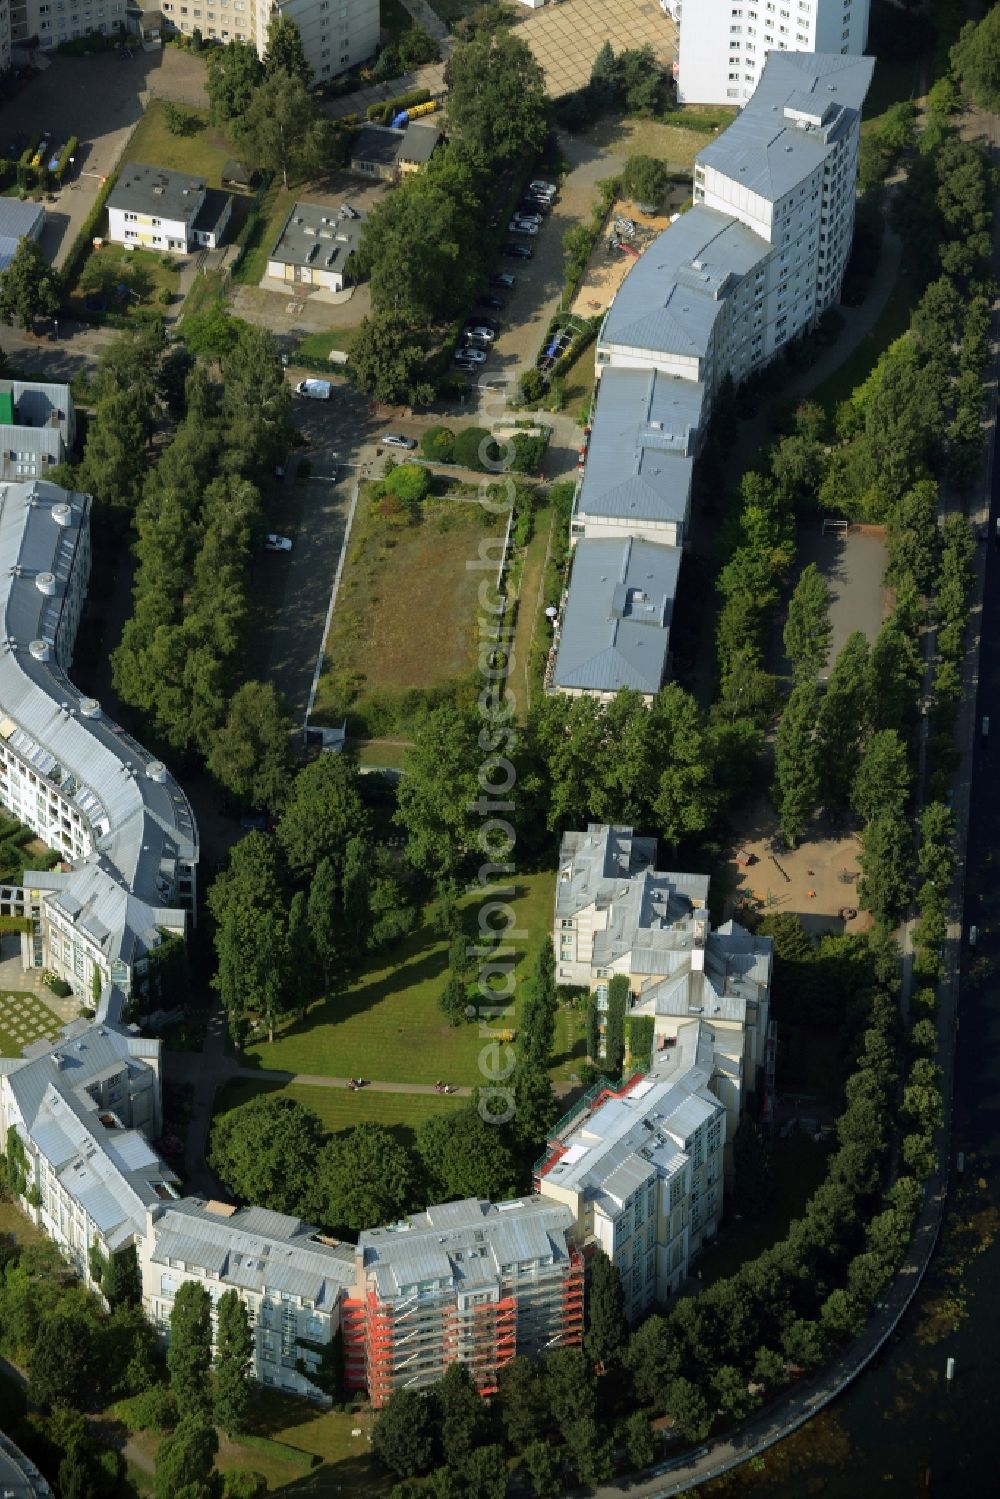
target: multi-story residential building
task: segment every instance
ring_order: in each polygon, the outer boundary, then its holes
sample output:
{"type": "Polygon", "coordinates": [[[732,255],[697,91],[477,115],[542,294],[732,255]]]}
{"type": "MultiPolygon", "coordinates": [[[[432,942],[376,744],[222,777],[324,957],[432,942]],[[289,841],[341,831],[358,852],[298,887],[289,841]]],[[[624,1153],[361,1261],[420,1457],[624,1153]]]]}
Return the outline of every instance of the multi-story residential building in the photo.
{"type": "Polygon", "coordinates": [[[320,1365],[324,1350],[340,1327],[342,1297],[355,1280],[355,1251],[296,1218],[258,1207],[239,1208],[220,1202],[187,1197],[150,1214],[146,1229],[138,1244],[145,1311],[162,1337],[167,1335],[174,1298],[181,1284],[194,1279],[208,1291],[214,1308],[222,1294],[235,1289],[246,1307],[254,1339],[253,1373],[261,1383],[315,1399],[320,1393],[310,1376],[320,1365]]]}
{"type": "Polygon", "coordinates": [[[617,1091],[598,1084],[557,1126],[535,1168],[535,1185],[543,1200],[563,1202],[573,1213],[575,1240],[585,1248],[597,1245],[607,1253],[621,1276],[627,1318],[634,1323],[657,1303],[664,1304],[681,1288],[693,1257],[715,1233],[722,1213],[726,1116],[723,1106],[708,1089],[712,1066],[711,1047],[706,1038],[688,1037],[665,1061],[664,1074],[636,1075],[617,1091]]]}
{"type": "Polygon", "coordinates": [[[41,1041],[27,1048],[22,1058],[0,1058],[0,1130],[5,1141],[13,1128],[24,1152],[25,1196],[36,1224],[55,1242],[87,1285],[93,1286],[91,1252],[96,1249],[105,1259],[138,1242],[145,1231],[149,1212],[176,1197],[176,1176],[148,1144],[160,1132],[160,1041],[137,1036],[119,1022],[124,996],[109,990],[97,1024],[79,1020],[66,1028],[56,1043],[41,1041]]]}
{"type": "Polygon", "coordinates": [[[208,187],[203,179],[183,173],[132,162],[124,167],[107,201],[108,219],[108,237],[112,242],[185,254],[197,247],[214,248],[221,244],[232,210],[232,196],[208,187]]]}
{"type": "Polygon", "coordinates": [[[11,35],[11,9],[10,0],[0,0],[0,73],[4,72],[10,67],[12,42],[11,35]]]}
{"type": "Polygon", "coordinates": [[[679,101],[688,103],[741,104],[753,95],[767,58],[781,52],[862,55],[867,41],[870,0],[687,0],[672,0],[669,9],[679,26],[679,55],[676,76],[679,101]]]}
{"type": "MultiPolygon", "coordinates": [[[[689,513],[691,470],[717,388],[727,376],[738,383],[768,363],[790,341],[808,331],[839,296],[852,239],[862,103],[872,78],[872,58],[772,52],[750,101],[734,123],[696,157],[693,206],[649,245],[618,290],[603,320],[596,345],[597,393],[585,471],[576,495],[570,539],[614,532],[640,538],[661,561],[648,569],[653,580],[676,571],[689,513]]],[[[614,618],[577,548],[546,677],[549,689],[584,691],[605,700],[624,688],[639,685],[629,655],[603,652],[599,674],[577,669],[597,655],[594,646],[614,618]]],[[[666,660],[654,693],[669,670],[666,660]]]]}
{"type": "Polygon", "coordinates": [[[27,871],[24,886],[0,888],[0,908],[30,918],[33,927],[21,937],[24,967],[52,968],[86,998],[96,982],[114,984],[128,992],[140,985],[151,955],[167,934],[183,936],[196,908],[197,829],[188,800],[165,767],[105,716],[98,701],[81,694],[68,677],[90,569],[90,498],[39,480],[0,487],[0,613],[4,642],[0,657],[0,803],[29,826],[63,859],[54,870],[27,871]]]}
{"type": "Polygon", "coordinates": [[[727,1137],[731,1139],[751,1094],[765,1113],[769,1105],[769,1076],[773,1066],[774,1031],[769,1014],[773,947],[770,937],[756,937],[731,920],[713,929],[707,912],[709,877],[656,871],[656,840],[634,837],[632,828],[593,824],[586,831],[565,833],[561,843],[553,938],[558,982],[585,985],[597,993],[599,1007],[606,1007],[608,983],[618,974],[628,977],[631,996],[628,1014],[651,1016],[654,1030],[653,1052],[648,1064],[655,1068],[689,1035],[706,1037],[711,1047],[710,1087],[728,1111],[727,1137]]]}
{"type": "Polygon", "coordinates": [[[583,1317],[583,1260],[567,1236],[574,1217],[566,1206],[535,1197],[496,1204],[473,1199],[436,1206],[389,1226],[360,1234],[357,1248],[355,1283],[343,1311],[347,1387],[366,1388],[375,1407],[382,1406],[396,1388],[424,1386],[440,1378],[452,1362],[464,1362],[481,1393],[495,1391],[498,1370],[517,1355],[536,1356],[553,1347],[580,1343],[583,1317]]]}
{"type": "Polygon", "coordinates": [[[279,14],[295,24],[299,32],[305,57],[317,82],[325,81],[372,57],[379,41],[379,0],[198,0],[164,0],[162,7],[165,30],[190,35],[197,29],[204,37],[224,42],[239,40],[250,42],[263,58],[267,46],[268,30],[272,17],[279,14]]]}
{"type": "Polygon", "coordinates": [[[69,455],[75,439],[75,411],[69,385],[0,379],[0,481],[6,482],[45,477],[47,471],[69,455]]]}
{"type": "Polygon", "coordinates": [[[106,35],[113,35],[126,30],[127,0],[10,0],[11,36],[14,46],[35,40],[42,49],[52,49],[65,42],[96,32],[106,35]]]}
{"type": "Polygon", "coordinates": [[[660,689],[667,672],[672,611],[681,554],[677,548],[653,544],[627,535],[620,539],[580,539],[574,551],[573,584],[555,633],[554,657],[547,683],[568,696],[586,694],[607,702],[626,686],[639,692],[648,703],[660,689]]]}
{"type": "Polygon", "coordinates": [[[704,389],[700,384],[653,370],[610,368],[602,376],[601,399],[596,408],[584,475],[576,489],[571,527],[571,545],[580,538],[597,539],[633,537],[674,547],[683,547],[690,518],[691,488],[696,448],[702,424],[704,389]]]}

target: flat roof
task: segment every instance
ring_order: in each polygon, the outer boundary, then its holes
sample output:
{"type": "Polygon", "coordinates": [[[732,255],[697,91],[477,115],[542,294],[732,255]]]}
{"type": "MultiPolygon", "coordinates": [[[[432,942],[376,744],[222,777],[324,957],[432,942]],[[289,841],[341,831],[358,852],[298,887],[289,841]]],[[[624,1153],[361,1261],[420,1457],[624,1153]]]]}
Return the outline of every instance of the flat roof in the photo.
{"type": "Polygon", "coordinates": [[[353,217],[344,211],[344,207],[310,202],[295,202],[268,257],[270,261],[291,265],[309,265],[320,270],[342,270],[348,255],[359,247],[365,222],[364,216],[353,217]]]}
{"type": "Polygon", "coordinates": [[[576,544],[568,597],[563,616],[553,681],[556,687],[591,691],[614,692],[629,687],[646,694],[656,694],[663,682],[668,658],[671,617],[681,559],[681,549],[630,538],[609,540],[583,539],[576,544]]]}

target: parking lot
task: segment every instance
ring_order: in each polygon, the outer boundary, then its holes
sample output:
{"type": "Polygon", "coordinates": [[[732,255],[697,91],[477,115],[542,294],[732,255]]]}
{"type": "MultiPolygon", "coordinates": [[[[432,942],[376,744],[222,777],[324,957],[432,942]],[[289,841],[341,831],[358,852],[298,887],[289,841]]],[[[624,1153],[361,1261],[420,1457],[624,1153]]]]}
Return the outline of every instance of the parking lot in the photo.
{"type": "Polygon", "coordinates": [[[91,209],[103,179],[115,168],[131,131],[141,117],[151,91],[166,97],[186,97],[198,88],[205,64],[170,47],[161,52],[103,53],[81,58],[57,55],[4,106],[0,151],[15,158],[33,133],[41,128],[56,144],[78,135],[80,142],[68,181],[60,190],[46,199],[47,221],[41,245],[50,262],[60,265],[91,209]]]}

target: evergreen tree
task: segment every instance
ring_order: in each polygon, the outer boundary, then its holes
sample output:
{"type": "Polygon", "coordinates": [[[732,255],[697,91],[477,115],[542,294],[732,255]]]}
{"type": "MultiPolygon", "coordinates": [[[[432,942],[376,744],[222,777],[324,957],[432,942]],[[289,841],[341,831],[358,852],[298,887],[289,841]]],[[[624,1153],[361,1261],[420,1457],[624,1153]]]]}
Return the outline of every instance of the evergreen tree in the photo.
{"type": "Polygon", "coordinates": [[[774,795],[782,836],[793,848],[802,836],[817,806],[820,790],[817,750],[814,735],[817,714],[818,694],[814,679],[805,679],[793,689],[785,707],[777,732],[775,750],[775,778],[774,795]]]}
{"type": "Polygon", "coordinates": [[[486,1410],[466,1365],[460,1361],[451,1364],[432,1388],[440,1412],[442,1452],[446,1465],[463,1472],[474,1449],[484,1442],[487,1431],[486,1410]]]}
{"type": "Polygon", "coordinates": [[[343,986],[342,972],[343,964],[343,930],[341,925],[336,874],[332,860],[324,857],[317,866],[310,883],[307,910],[308,927],[327,993],[338,992],[343,986]]]}
{"type": "Polygon", "coordinates": [[[211,1301],[207,1291],[195,1280],[183,1281],[176,1291],[170,1317],[170,1334],[167,1357],[171,1388],[182,1418],[206,1419],[211,1407],[210,1371],[212,1358],[211,1301]]]}
{"type": "Polygon", "coordinates": [[[300,80],[305,85],[310,85],[312,70],[306,60],[300,34],[296,24],[279,12],[273,14],[269,22],[267,40],[263,61],[264,75],[269,76],[282,72],[300,80]]]}
{"type": "Polygon", "coordinates": [[[393,1392],[388,1402],[376,1415],[372,1431],[372,1454],[381,1465],[402,1479],[428,1472],[435,1462],[435,1424],[431,1399],[422,1391],[404,1387],[393,1392]]]}
{"type": "Polygon", "coordinates": [[[625,1029],[624,1024],[630,993],[628,976],[616,973],[609,982],[605,1028],[605,1062],[609,1077],[616,1079],[620,1076],[624,1066],[625,1050],[625,1029]]]}
{"type": "Polygon", "coordinates": [[[175,1430],[162,1439],[156,1455],[153,1491],[155,1499],[219,1499],[220,1487],[219,1476],[214,1470],[214,1461],[219,1445],[215,1430],[201,1414],[188,1413],[182,1416],[175,1430]]]}
{"type": "Polygon", "coordinates": [[[130,1244],[110,1257],[103,1270],[101,1288],[111,1308],[121,1305],[139,1306],[141,1302],[141,1278],[135,1246],[130,1244]]]}
{"type": "Polygon", "coordinates": [[[826,663],[831,637],[831,628],[829,619],[830,591],[816,564],[808,564],[803,570],[790,600],[783,638],[794,681],[798,684],[815,681],[826,663]]]}
{"type": "Polygon", "coordinates": [[[826,691],[819,705],[816,726],[816,745],[823,800],[829,812],[837,817],[848,810],[853,782],[860,762],[862,743],[871,720],[870,688],[871,684],[869,649],[864,632],[857,631],[850,635],[839,653],[831,671],[826,691]]]}
{"type": "Polygon", "coordinates": [[[587,1308],[587,1329],[583,1340],[588,1357],[606,1371],[622,1363],[627,1342],[627,1334],[621,1278],[616,1268],[603,1250],[598,1250],[590,1260],[588,1269],[587,1308]]]}
{"type": "Polygon", "coordinates": [[[217,1334],[214,1387],[215,1422],[231,1437],[243,1429],[249,1407],[253,1364],[253,1337],[246,1308],[236,1290],[229,1290],[222,1295],[217,1305],[217,1334]]]}

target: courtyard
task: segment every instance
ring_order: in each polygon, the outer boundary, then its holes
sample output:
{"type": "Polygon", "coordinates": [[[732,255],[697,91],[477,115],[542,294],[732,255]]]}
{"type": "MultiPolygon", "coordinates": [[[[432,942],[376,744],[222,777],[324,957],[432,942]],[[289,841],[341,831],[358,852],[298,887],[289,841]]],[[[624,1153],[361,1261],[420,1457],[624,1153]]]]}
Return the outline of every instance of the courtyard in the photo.
{"type": "Polygon", "coordinates": [[[648,44],[662,63],[669,69],[677,54],[677,30],[674,22],[660,10],[657,0],[615,0],[613,23],[609,19],[608,7],[604,0],[564,0],[563,4],[549,5],[525,14],[518,24],[518,35],[527,42],[544,71],[547,91],[554,99],[580,88],[589,81],[593,63],[604,42],[611,40],[616,52],[638,49],[648,44]]]}
{"type": "MultiPolygon", "coordinates": [[[[0,989],[0,1056],[20,1058],[25,1047],[39,1040],[54,1041],[58,1036],[65,1022],[50,1006],[33,993],[0,989]]],[[[74,1000],[74,1008],[78,1008],[78,1002],[74,1000]]]]}

